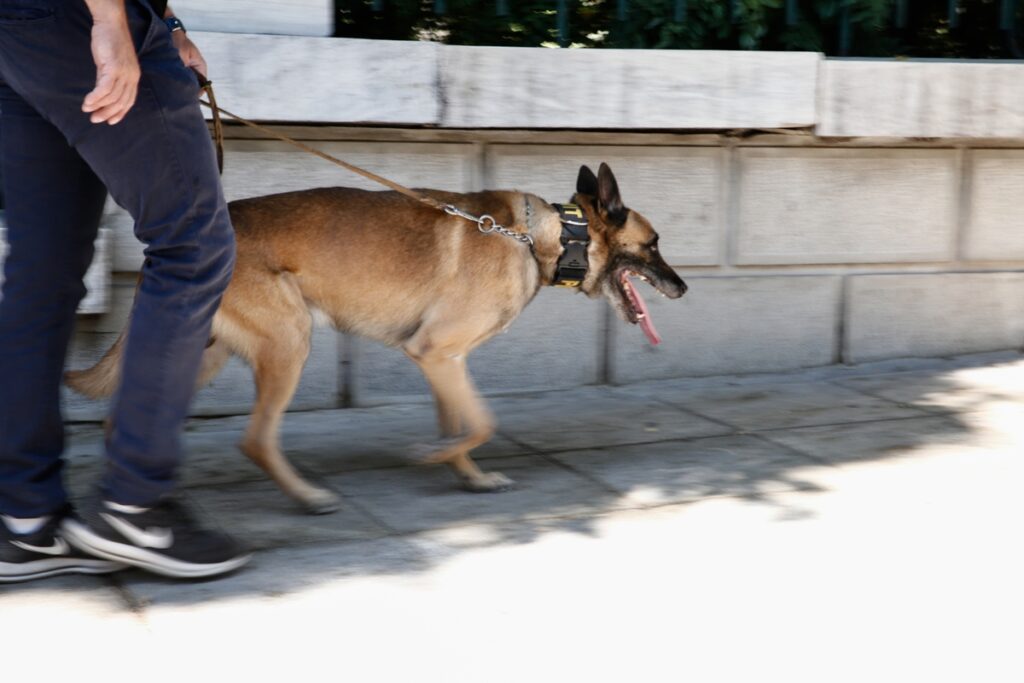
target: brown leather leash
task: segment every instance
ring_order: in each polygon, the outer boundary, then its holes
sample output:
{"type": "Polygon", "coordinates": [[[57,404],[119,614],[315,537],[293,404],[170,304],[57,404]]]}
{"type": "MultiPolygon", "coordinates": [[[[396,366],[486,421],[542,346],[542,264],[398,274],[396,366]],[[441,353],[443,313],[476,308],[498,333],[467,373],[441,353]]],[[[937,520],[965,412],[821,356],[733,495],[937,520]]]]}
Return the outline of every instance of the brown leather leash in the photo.
{"type": "MultiPolygon", "coordinates": [[[[475,221],[480,225],[483,232],[501,231],[492,217],[488,216],[475,217],[460,211],[453,206],[417,193],[406,187],[372,172],[342,160],[280,133],[228,111],[217,105],[211,81],[193,69],[199,79],[200,89],[206,93],[208,101],[200,100],[200,104],[210,109],[213,116],[213,136],[217,151],[218,167],[223,174],[224,144],[223,125],[221,119],[221,113],[245,125],[328,161],[438,210],[475,221]]],[[[518,236],[522,233],[512,233],[518,236]]]]}
{"type": "Polygon", "coordinates": [[[213,116],[213,136],[216,147],[218,167],[223,174],[224,152],[224,137],[221,113],[245,125],[321,158],[433,208],[476,223],[479,231],[485,234],[497,233],[528,245],[532,250],[534,243],[532,236],[526,233],[511,230],[499,224],[491,215],[485,214],[476,216],[451,205],[418,193],[406,187],[372,172],[328,154],[269,128],[256,123],[224,109],[217,104],[211,81],[193,68],[202,91],[206,93],[208,100],[199,100],[200,104],[210,109],[213,116]]]}
{"type": "Polygon", "coordinates": [[[208,100],[206,101],[200,100],[200,104],[207,106],[213,113],[213,139],[215,146],[219,174],[223,175],[224,165],[224,139],[223,126],[216,99],[211,82],[196,69],[192,68],[193,72],[199,81],[200,89],[206,93],[208,100]]]}

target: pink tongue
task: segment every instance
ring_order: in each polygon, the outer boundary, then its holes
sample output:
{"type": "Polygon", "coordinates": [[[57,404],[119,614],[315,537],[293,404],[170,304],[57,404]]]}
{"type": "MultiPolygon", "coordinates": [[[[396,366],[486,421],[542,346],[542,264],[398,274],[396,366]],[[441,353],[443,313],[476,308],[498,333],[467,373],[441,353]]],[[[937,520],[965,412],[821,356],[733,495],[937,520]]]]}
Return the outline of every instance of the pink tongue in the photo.
{"type": "Polygon", "coordinates": [[[622,283],[630,299],[639,315],[638,323],[652,345],[658,345],[661,341],[661,337],[655,329],[645,302],[625,274],[622,278],[622,283]]]}

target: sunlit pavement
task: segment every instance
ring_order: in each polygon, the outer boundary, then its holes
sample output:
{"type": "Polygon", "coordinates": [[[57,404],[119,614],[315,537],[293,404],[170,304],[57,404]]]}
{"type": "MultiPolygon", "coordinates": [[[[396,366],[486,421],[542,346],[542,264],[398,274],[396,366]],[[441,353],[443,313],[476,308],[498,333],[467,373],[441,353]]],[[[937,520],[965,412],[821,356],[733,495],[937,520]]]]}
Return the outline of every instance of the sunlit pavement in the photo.
{"type": "MultiPolygon", "coordinates": [[[[284,446],[306,474],[341,494],[346,506],[333,516],[306,517],[235,450],[245,418],[195,420],[189,427],[184,492],[208,516],[259,550],[249,568],[217,581],[179,583],[131,571],[106,578],[66,577],[0,588],[0,637],[6,657],[4,680],[45,667],[43,682],[110,673],[110,680],[567,681],[1024,681],[1024,561],[1020,549],[1024,503],[1024,359],[1007,353],[942,360],[906,361],[769,376],[667,381],[491,399],[501,434],[477,455],[482,467],[513,477],[519,486],[500,495],[462,493],[444,467],[411,464],[409,447],[434,435],[429,404],[291,414],[284,425],[284,446]]],[[[98,469],[99,426],[73,424],[69,478],[76,493],[87,491],[98,469]]]]}

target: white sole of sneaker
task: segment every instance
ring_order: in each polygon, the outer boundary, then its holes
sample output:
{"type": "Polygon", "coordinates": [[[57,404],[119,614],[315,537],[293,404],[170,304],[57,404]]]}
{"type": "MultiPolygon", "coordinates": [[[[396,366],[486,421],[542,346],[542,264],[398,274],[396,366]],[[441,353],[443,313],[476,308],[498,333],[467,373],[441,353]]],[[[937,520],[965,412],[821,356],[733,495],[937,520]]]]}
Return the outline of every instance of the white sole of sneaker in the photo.
{"type": "Polygon", "coordinates": [[[80,574],[99,575],[111,573],[127,569],[127,564],[109,561],[105,559],[83,559],[53,558],[36,561],[31,563],[14,566],[0,564],[0,583],[12,583],[44,578],[59,575],[76,573],[80,574]]]}
{"type": "Polygon", "coordinates": [[[231,572],[245,565],[252,557],[248,554],[219,563],[199,564],[177,560],[143,548],[103,538],[76,520],[66,520],[61,527],[62,536],[71,544],[80,550],[96,556],[119,562],[161,575],[176,578],[203,578],[231,572]]]}

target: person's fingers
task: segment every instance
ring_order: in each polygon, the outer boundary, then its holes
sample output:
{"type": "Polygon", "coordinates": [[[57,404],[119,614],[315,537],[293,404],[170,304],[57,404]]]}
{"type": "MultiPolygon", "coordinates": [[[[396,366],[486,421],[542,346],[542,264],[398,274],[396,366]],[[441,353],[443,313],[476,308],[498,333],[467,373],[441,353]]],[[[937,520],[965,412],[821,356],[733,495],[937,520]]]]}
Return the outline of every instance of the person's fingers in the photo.
{"type": "Polygon", "coordinates": [[[82,108],[84,112],[93,112],[115,101],[119,93],[119,83],[114,73],[108,71],[99,74],[95,88],[85,97],[82,108]]]}
{"type": "Polygon", "coordinates": [[[127,111],[126,104],[130,101],[131,95],[130,90],[127,84],[122,82],[117,88],[115,92],[116,96],[91,114],[90,120],[94,123],[100,123],[105,122],[113,124],[115,118],[119,121],[127,111]]]}
{"type": "Polygon", "coordinates": [[[104,123],[113,124],[115,119],[120,120],[118,117],[122,116],[124,112],[123,107],[119,104],[110,105],[94,112],[90,119],[92,123],[104,123]]]}
{"type": "Polygon", "coordinates": [[[137,87],[130,86],[125,89],[125,93],[119,104],[121,108],[120,112],[106,121],[110,125],[115,125],[121,122],[134,105],[138,91],[137,87]]]}
{"type": "Polygon", "coordinates": [[[113,115],[117,113],[120,100],[123,94],[123,85],[116,85],[104,98],[102,102],[97,103],[90,116],[91,123],[100,123],[108,120],[113,115]]]}

